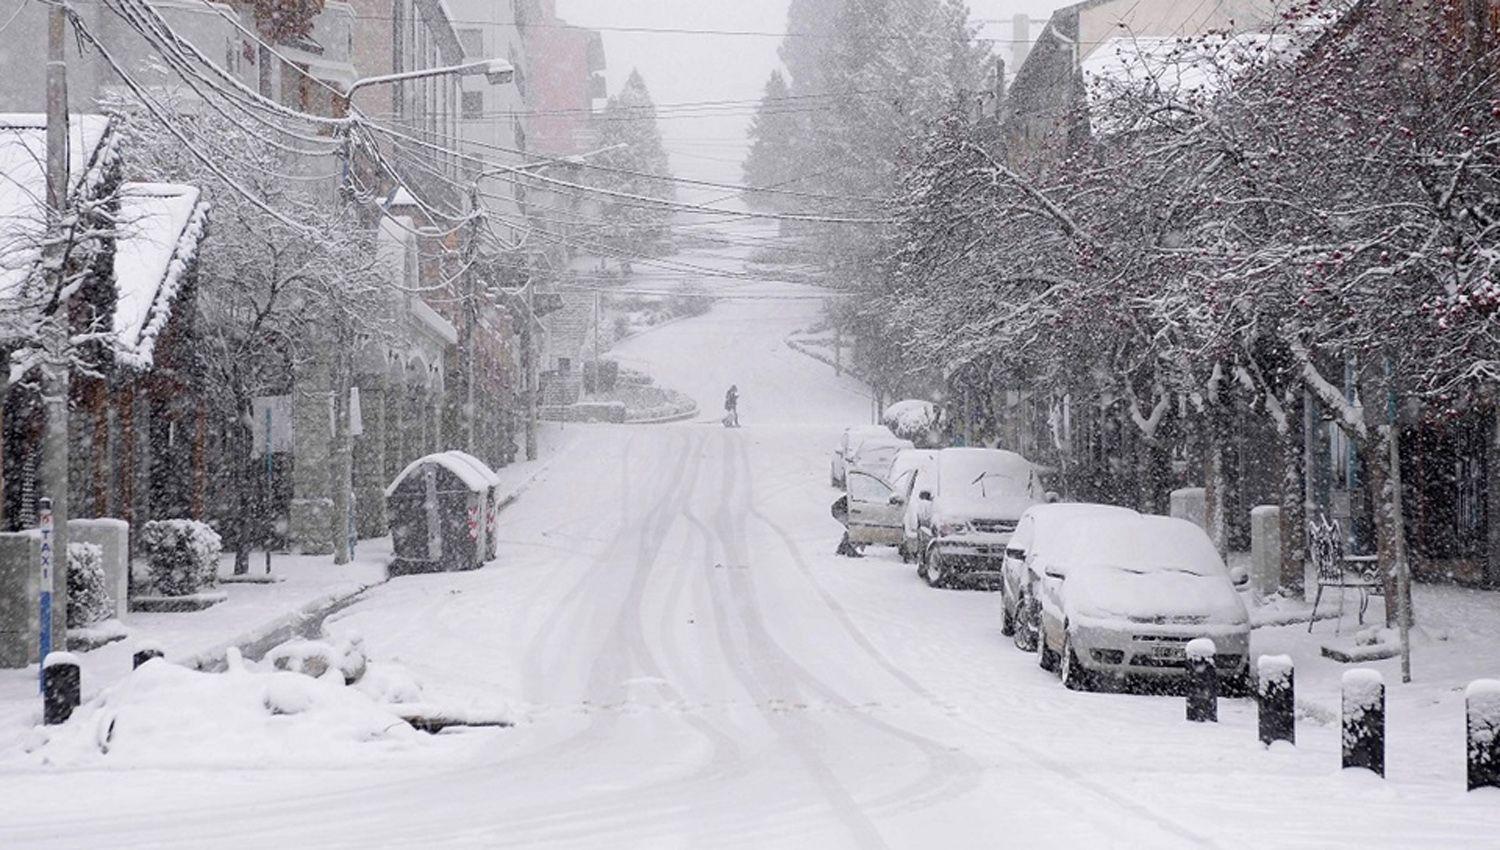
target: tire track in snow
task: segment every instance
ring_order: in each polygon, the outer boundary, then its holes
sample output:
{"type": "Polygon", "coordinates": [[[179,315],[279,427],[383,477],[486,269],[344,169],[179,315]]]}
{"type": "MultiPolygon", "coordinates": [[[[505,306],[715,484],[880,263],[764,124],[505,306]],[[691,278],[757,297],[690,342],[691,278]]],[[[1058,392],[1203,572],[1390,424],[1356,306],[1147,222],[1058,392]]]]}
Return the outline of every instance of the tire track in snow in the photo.
{"type": "MultiPolygon", "coordinates": [[[[794,676],[826,702],[839,706],[854,721],[915,748],[926,760],[928,767],[922,776],[906,785],[868,801],[866,807],[915,809],[945,799],[968,778],[980,775],[983,769],[973,758],[946,745],[881,720],[865,712],[801,664],[774,639],[766,625],[757,600],[753,578],[746,576],[736,598],[745,612],[747,626],[752,625],[759,634],[752,636],[751,646],[775,648],[773,663],[790,669],[794,676]]],[[[738,518],[738,528],[725,535],[726,545],[744,546],[747,539],[745,517],[754,515],[756,510],[751,488],[746,485],[744,498],[738,509],[727,514],[738,518]]],[[[744,440],[735,440],[726,445],[726,467],[737,463],[745,469],[748,479],[751,467],[744,440]]]]}

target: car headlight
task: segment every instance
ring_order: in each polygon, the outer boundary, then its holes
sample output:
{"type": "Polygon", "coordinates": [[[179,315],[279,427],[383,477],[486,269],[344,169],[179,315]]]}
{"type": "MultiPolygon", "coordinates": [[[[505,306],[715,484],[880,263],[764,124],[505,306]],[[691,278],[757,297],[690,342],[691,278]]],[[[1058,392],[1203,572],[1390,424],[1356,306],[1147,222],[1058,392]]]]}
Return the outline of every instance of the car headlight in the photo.
{"type": "Polygon", "coordinates": [[[943,520],[936,523],[939,537],[944,537],[966,533],[970,531],[970,524],[966,521],[943,520]]]}

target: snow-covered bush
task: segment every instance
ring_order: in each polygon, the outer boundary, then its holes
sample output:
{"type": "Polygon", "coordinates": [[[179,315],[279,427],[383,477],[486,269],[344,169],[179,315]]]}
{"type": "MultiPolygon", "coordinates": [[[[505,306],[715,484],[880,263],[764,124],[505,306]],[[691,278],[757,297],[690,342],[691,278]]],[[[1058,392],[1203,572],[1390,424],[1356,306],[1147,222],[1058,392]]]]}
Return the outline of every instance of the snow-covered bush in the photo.
{"type": "Polygon", "coordinates": [[[106,589],[106,576],[103,564],[103,550],[99,545],[88,543],[70,543],[68,547],[68,567],[67,578],[68,594],[66,620],[68,628],[79,628],[95,624],[107,619],[113,615],[113,606],[106,589]]]}
{"type": "Polygon", "coordinates": [[[205,524],[191,520],[177,520],[150,521],[143,526],[141,538],[142,548],[147,563],[151,584],[156,591],[166,596],[180,596],[193,594],[216,584],[219,557],[222,547],[220,536],[205,524]]]}

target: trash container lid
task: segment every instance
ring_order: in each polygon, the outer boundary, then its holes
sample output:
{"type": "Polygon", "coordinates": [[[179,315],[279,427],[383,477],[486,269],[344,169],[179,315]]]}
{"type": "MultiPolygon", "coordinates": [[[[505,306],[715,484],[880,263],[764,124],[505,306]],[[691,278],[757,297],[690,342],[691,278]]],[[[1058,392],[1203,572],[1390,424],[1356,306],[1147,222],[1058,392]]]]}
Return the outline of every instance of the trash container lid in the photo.
{"type": "Polygon", "coordinates": [[[385,489],[384,494],[388,497],[394,494],[399,485],[410,475],[424,465],[430,463],[440,465],[456,476],[466,488],[477,493],[484,493],[497,484],[498,478],[484,463],[465,453],[457,451],[449,451],[424,456],[412,461],[385,489]]]}
{"type": "Polygon", "coordinates": [[[446,454],[473,467],[485,480],[486,486],[497,486],[500,481],[499,475],[480,459],[460,450],[449,450],[446,454]]]}

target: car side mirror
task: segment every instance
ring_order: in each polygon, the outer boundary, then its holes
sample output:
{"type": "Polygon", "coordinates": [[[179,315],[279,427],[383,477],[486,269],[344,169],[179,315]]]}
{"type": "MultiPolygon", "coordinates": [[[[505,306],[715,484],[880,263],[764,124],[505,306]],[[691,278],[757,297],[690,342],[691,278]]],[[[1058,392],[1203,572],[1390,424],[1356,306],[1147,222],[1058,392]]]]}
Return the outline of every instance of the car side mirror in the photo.
{"type": "Polygon", "coordinates": [[[926,501],[930,502],[933,498],[931,492],[925,490],[919,492],[918,497],[919,501],[926,501]]]}
{"type": "Polygon", "coordinates": [[[1066,576],[1059,568],[1050,566],[1045,569],[1045,576],[1052,579],[1062,580],[1066,578],[1066,576]]]}
{"type": "Polygon", "coordinates": [[[906,500],[900,493],[892,493],[889,498],[889,504],[893,506],[898,506],[906,504],[906,500]]]}
{"type": "Polygon", "coordinates": [[[1047,491],[1045,495],[1045,501],[1050,504],[1058,503],[1061,499],[1060,494],[1055,491],[1047,491]]]}
{"type": "Polygon", "coordinates": [[[1230,570],[1230,576],[1233,586],[1237,588],[1243,588],[1249,586],[1249,576],[1246,570],[1241,567],[1235,567],[1230,570]]]}

